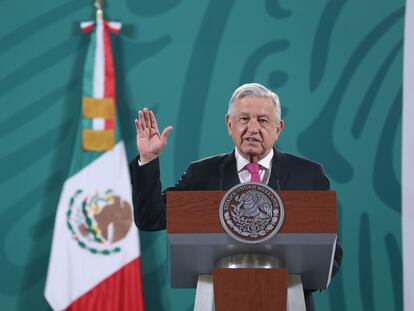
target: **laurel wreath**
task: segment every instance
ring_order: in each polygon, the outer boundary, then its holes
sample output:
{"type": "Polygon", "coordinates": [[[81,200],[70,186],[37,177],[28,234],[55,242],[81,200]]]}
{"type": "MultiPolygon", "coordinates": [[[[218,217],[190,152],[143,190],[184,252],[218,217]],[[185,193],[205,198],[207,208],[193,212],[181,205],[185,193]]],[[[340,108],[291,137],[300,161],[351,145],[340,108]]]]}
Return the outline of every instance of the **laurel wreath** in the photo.
{"type": "MultiPolygon", "coordinates": [[[[72,208],[75,202],[76,197],[80,195],[84,191],[78,189],[75,193],[70,199],[69,206],[67,213],[67,220],[66,225],[67,223],[68,228],[75,238],[79,246],[84,249],[87,250],[93,254],[109,255],[113,253],[118,253],[122,250],[119,246],[112,249],[108,249],[100,250],[89,246],[84,242],[80,241],[80,240],[71,223],[70,224],[70,220],[72,213],[72,208]]],[[[82,205],[81,207],[82,213],[85,218],[86,226],[86,231],[92,234],[94,240],[99,243],[103,243],[103,240],[98,236],[98,232],[92,228],[92,218],[88,216],[87,207],[87,199],[82,201],[82,205]]],[[[97,196],[93,196],[93,201],[96,202],[103,199],[97,199],[97,196]]],[[[105,194],[107,195],[113,193],[109,189],[105,194]]]]}

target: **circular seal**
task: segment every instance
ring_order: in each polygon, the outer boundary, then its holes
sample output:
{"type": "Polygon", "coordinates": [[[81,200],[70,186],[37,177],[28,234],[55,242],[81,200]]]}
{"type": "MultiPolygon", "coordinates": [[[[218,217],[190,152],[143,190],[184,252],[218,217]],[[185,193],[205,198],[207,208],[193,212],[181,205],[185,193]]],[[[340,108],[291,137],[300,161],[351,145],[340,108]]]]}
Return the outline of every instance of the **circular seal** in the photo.
{"type": "Polygon", "coordinates": [[[132,210],[128,202],[124,200],[119,196],[113,193],[111,189],[107,190],[103,195],[98,192],[93,195],[89,195],[79,188],[69,200],[69,207],[66,213],[66,224],[71,234],[71,238],[77,242],[78,246],[94,254],[109,255],[121,252],[121,248],[119,242],[123,240],[128,233],[132,223],[132,210]]]}
{"type": "Polygon", "coordinates": [[[275,235],[283,224],[284,214],[284,209],[283,204],[279,196],[273,189],[266,185],[257,183],[250,182],[236,185],[227,192],[222,199],[219,210],[219,217],[223,228],[230,236],[239,241],[247,243],[260,243],[270,238],[275,235]]]}

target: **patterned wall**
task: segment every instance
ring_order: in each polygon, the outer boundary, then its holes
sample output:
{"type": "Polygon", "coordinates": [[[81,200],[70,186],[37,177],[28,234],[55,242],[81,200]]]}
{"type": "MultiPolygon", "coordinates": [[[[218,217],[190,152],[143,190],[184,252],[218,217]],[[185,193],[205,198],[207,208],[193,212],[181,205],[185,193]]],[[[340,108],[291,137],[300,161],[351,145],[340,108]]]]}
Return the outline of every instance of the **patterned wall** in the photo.
{"type": "MultiPolygon", "coordinates": [[[[161,156],[163,185],[169,185],[176,180],[190,161],[213,154],[229,151],[232,147],[224,125],[227,102],[233,90],[243,82],[256,81],[272,87],[280,96],[286,125],[279,142],[280,149],[322,162],[338,195],[340,238],[345,254],[342,270],[329,289],[316,295],[319,310],[402,310],[400,182],[402,54],[404,11],[404,1],[369,0],[355,1],[212,0],[208,1],[160,0],[147,1],[121,0],[108,2],[106,16],[124,23],[123,35],[113,39],[118,78],[118,102],[123,134],[130,159],[136,155],[133,120],[137,109],[147,106],[155,110],[162,128],[171,123],[174,127],[167,149],[161,156]]],[[[49,310],[43,294],[55,213],[62,184],[67,174],[80,107],[81,75],[88,39],[79,29],[79,22],[94,17],[91,0],[24,1],[0,0],[0,191],[2,203],[0,207],[0,307],[5,310],[49,310]]],[[[192,310],[194,290],[171,290],[168,284],[165,232],[141,234],[146,303],[148,310],[192,310]]]]}

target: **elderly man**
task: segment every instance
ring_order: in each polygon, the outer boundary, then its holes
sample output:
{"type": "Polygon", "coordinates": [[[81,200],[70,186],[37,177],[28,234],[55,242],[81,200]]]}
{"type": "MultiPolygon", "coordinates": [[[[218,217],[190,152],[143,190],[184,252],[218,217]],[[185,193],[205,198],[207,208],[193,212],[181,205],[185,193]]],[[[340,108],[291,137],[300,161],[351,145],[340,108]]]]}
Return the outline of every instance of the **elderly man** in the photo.
{"type": "MultiPolygon", "coordinates": [[[[281,118],[281,109],[278,96],[267,88],[257,83],[241,85],[233,94],[230,100],[226,121],[228,132],[232,139],[235,147],[232,152],[214,156],[191,163],[183,175],[174,186],[163,191],[176,190],[227,190],[239,183],[254,181],[264,183],[276,190],[329,190],[329,182],[320,164],[278,150],[274,146],[284,126],[284,122],[281,118]]],[[[135,122],[137,137],[138,158],[132,161],[130,166],[132,179],[135,223],[142,230],[158,230],[165,229],[166,223],[166,212],[165,199],[161,190],[159,161],[158,157],[166,145],[168,136],[173,127],[169,126],[160,133],[153,112],[145,108],[138,113],[138,118],[135,122]]],[[[342,249],[337,244],[333,274],[337,273],[342,257],[342,249]]],[[[305,292],[307,307],[308,311],[312,309],[309,292],[305,292]]]]}

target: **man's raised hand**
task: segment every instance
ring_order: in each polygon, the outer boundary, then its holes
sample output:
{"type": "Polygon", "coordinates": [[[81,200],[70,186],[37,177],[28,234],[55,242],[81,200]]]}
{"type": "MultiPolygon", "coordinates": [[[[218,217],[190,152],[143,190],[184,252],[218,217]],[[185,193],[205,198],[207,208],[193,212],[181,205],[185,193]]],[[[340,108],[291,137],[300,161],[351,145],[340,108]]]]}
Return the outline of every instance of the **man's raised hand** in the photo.
{"type": "Polygon", "coordinates": [[[173,128],[172,126],[169,126],[164,129],[160,135],[157,123],[154,113],[146,108],[142,109],[144,110],[138,112],[138,119],[135,119],[136,135],[136,139],[137,147],[140,157],[140,161],[144,162],[148,162],[158,157],[160,153],[164,148],[167,143],[167,141],[169,134],[173,128]]]}

